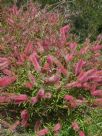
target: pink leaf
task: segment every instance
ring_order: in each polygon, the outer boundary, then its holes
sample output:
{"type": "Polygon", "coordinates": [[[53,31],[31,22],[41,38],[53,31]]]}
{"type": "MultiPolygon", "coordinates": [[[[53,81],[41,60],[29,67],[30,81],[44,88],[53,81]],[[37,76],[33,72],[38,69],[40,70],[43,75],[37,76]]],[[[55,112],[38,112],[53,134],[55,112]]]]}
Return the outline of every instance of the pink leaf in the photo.
{"type": "Polygon", "coordinates": [[[81,60],[76,64],[75,69],[75,74],[78,75],[82,69],[83,65],[84,67],[85,61],[81,60]]]}
{"type": "Polygon", "coordinates": [[[26,82],[25,85],[25,87],[31,90],[33,88],[33,84],[30,82],[26,82]]]}
{"type": "Polygon", "coordinates": [[[52,95],[50,92],[46,92],[48,93],[45,93],[44,98],[47,99],[51,99],[52,95]]]}
{"type": "Polygon", "coordinates": [[[11,10],[12,10],[13,15],[18,16],[19,15],[19,11],[15,5],[14,5],[11,10]]]}
{"type": "Polygon", "coordinates": [[[21,126],[23,126],[23,127],[27,128],[29,125],[28,121],[22,120],[21,122],[21,126]]]}
{"type": "Polygon", "coordinates": [[[41,121],[37,120],[35,123],[34,128],[34,132],[38,132],[41,126],[41,121]]]}
{"type": "Polygon", "coordinates": [[[65,95],[64,98],[66,101],[70,101],[74,100],[74,97],[71,95],[65,95]]]}
{"type": "Polygon", "coordinates": [[[75,42],[73,42],[69,44],[69,46],[71,50],[72,51],[76,49],[77,45],[77,43],[75,42]]]}
{"type": "Polygon", "coordinates": [[[28,78],[32,84],[33,85],[35,85],[36,81],[35,83],[35,78],[30,72],[28,75],[28,78]]]}
{"type": "Polygon", "coordinates": [[[14,75],[14,74],[11,70],[7,69],[3,69],[2,71],[5,75],[10,76],[14,75]]]}
{"type": "Polygon", "coordinates": [[[48,134],[48,129],[46,128],[43,129],[37,132],[37,136],[44,136],[48,134]]]}
{"type": "Polygon", "coordinates": [[[64,98],[65,101],[66,99],[67,103],[68,101],[71,107],[72,108],[76,108],[78,106],[74,97],[70,95],[65,95],[64,98]]]}
{"type": "Polygon", "coordinates": [[[9,77],[11,76],[3,76],[5,77],[1,77],[0,80],[0,87],[6,87],[16,81],[16,77],[15,76],[9,77]]]}
{"type": "Polygon", "coordinates": [[[27,95],[23,94],[19,94],[21,95],[13,95],[9,98],[16,104],[20,104],[28,101],[28,99],[27,95]]]}
{"type": "Polygon", "coordinates": [[[10,126],[9,130],[13,132],[15,132],[18,125],[19,127],[20,125],[20,121],[16,121],[13,125],[10,126]]]}
{"type": "Polygon", "coordinates": [[[72,122],[72,126],[73,130],[78,131],[80,128],[77,122],[73,121],[75,122],[72,122]]]}
{"type": "Polygon", "coordinates": [[[37,103],[38,102],[38,98],[36,97],[32,97],[31,100],[31,102],[33,105],[37,103]]]}
{"type": "Polygon", "coordinates": [[[60,79],[60,77],[58,75],[54,75],[50,77],[45,79],[45,83],[53,84],[59,81],[60,79]]]}
{"type": "Polygon", "coordinates": [[[10,98],[7,96],[0,96],[0,101],[1,105],[3,103],[9,103],[10,102],[10,98]]]}
{"type": "Polygon", "coordinates": [[[24,51],[24,52],[26,55],[30,55],[31,51],[32,53],[33,47],[33,46],[31,42],[29,42],[26,47],[24,51]]]}
{"type": "Polygon", "coordinates": [[[12,18],[8,18],[7,21],[9,25],[13,26],[14,24],[14,20],[12,18]]]}
{"type": "Polygon", "coordinates": [[[50,68],[49,63],[45,63],[42,69],[42,72],[48,72],[50,68]]]}
{"type": "Polygon", "coordinates": [[[54,127],[53,129],[55,133],[61,130],[61,124],[59,123],[57,123],[54,127]]]}
{"type": "Polygon", "coordinates": [[[45,90],[41,88],[38,92],[37,94],[37,98],[40,99],[44,98],[45,92],[45,90]]]}
{"type": "Polygon", "coordinates": [[[85,136],[85,133],[83,131],[79,131],[79,136],[85,136]]]}
{"type": "Polygon", "coordinates": [[[65,44],[65,43],[67,39],[67,33],[70,29],[70,27],[71,26],[67,25],[65,26],[60,29],[60,33],[61,39],[60,38],[61,42],[62,45],[65,44]]]}
{"type": "Polygon", "coordinates": [[[67,84],[66,87],[66,88],[70,89],[68,88],[80,87],[78,88],[82,87],[81,83],[76,81],[74,81],[72,82],[67,84]]]}
{"type": "Polygon", "coordinates": [[[21,110],[21,119],[27,121],[29,120],[29,114],[27,110],[23,110],[22,112],[21,110]]]}
{"type": "Polygon", "coordinates": [[[47,57],[47,61],[50,66],[53,62],[53,57],[49,55],[47,57]]]}
{"type": "Polygon", "coordinates": [[[92,92],[93,97],[94,96],[97,96],[102,97],[102,90],[96,90],[92,92]]]}
{"type": "Polygon", "coordinates": [[[63,66],[59,68],[60,72],[64,75],[67,76],[68,75],[68,71],[65,67],[64,69],[64,66],[63,66]]]}
{"type": "Polygon", "coordinates": [[[73,60],[73,56],[74,58],[73,54],[67,54],[65,57],[66,61],[68,61],[68,62],[73,60]]]}
{"type": "Polygon", "coordinates": [[[97,45],[93,47],[92,50],[95,51],[102,49],[102,45],[97,45]]]}
{"type": "Polygon", "coordinates": [[[102,108],[102,98],[96,98],[98,99],[94,99],[93,104],[96,106],[101,106],[102,108]]]}
{"type": "Polygon", "coordinates": [[[0,70],[2,70],[8,67],[10,63],[8,58],[2,57],[0,57],[0,70]]]}
{"type": "Polygon", "coordinates": [[[84,82],[88,81],[90,76],[94,74],[96,71],[95,69],[92,69],[88,70],[88,71],[83,73],[83,74],[79,79],[80,82],[84,82]]]}
{"type": "Polygon", "coordinates": [[[38,61],[35,53],[31,54],[33,55],[30,55],[29,59],[32,63],[33,64],[36,71],[39,72],[41,71],[41,68],[38,61]]]}

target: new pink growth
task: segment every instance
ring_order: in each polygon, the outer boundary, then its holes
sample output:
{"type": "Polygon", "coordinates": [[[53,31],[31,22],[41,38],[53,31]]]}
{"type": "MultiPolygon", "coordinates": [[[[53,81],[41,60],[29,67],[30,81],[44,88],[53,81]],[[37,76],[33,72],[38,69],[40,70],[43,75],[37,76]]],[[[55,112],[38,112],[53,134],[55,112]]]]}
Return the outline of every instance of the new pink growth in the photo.
{"type": "Polygon", "coordinates": [[[11,76],[3,76],[5,77],[1,77],[0,80],[0,87],[6,87],[16,81],[16,77],[15,76],[9,77],[11,76]]]}
{"type": "Polygon", "coordinates": [[[79,136],[85,136],[85,133],[83,131],[79,131],[79,136]]]}
{"type": "Polygon", "coordinates": [[[67,54],[65,57],[66,61],[68,61],[68,62],[73,60],[73,56],[74,58],[73,54],[67,54]]]}
{"type": "Polygon", "coordinates": [[[96,90],[92,92],[92,95],[95,96],[102,97],[102,90],[96,90]]]}
{"type": "Polygon", "coordinates": [[[30,55],[29,59],[32,63],[33,64],[36,71],[39,72],[41,71],[41,68],[38,61],[35,53],[31,54],[33,55],[30,55]]]}
{"type": "Polygon", "coordinates": [[[61,125],[62,124],[58,123],[54,126],[53,130],[55,133],[60,131],[61,129],[61,125]]]}
{"type": "Polygon", "coordinates": [[[43,45],[43,42],[42,41],[38,41],[37,44],[37,51],[40,53],[44,53],[44,49],[42,45],[43,45]]]}
{"type": "Polygon", "coordinates": [[[36,81],[35,83],[35,78],[30,72],[28,75],[28,78],[32,84],[33,85],[35,85],[36,81]]]}
{"type": "Polygon", "coordinates": [[[102,45],[97,45],[92,48],[93,51],[97,51],[102,49],[102,45]]]}
{"type": "Polygon", "coordinates": [[[28,99],[27,95],[23,94],[19,94],[21,95],[14,95],[10,96],[10,99],[16,104],[20,104],[28,101],[28,99]]]}
{"type": "Polygon", "coordinates": [[[15,5],[14,5],[11,10],[12,10],[12,14],[16,16],[20,15],[19,14],[19,11],[15,5]]]}
{"type": "Polygon", "coordinates": [[[49,63],[45,63],[42,69],[42,72],[48,72],[50,68],[49,63]]]}
{"type": "Polygon", "coordinates": [[[21,119],[21,125],[24,127],[28,127],[29,123],[28,125],[29,115],[29,114],[27,110],[23,110],[21,113],[21,117],[22,121],[21,119]]]}
{"type": "Polygon", "coordinates": [[[14,20],[12,18],[8,18],[7,21],[9,25],[13,26],[14,24],[14,20]]]}
{"type": "Polygon", "coordinates": [[[71,26],[67,25],[65,26],[60,29],[60,33],[61,39],[60,38],[62,46],[64,44],[65,44],[66,41],[68,36],[67,37],[67,33],[70,29],[70,27],[71,26]]]}
{"type": "Polygon", "coordinates": [[[75,122],[72,122],[72,126],[73,130],[78,131],[79,131],[80,128],[77,122],[73,121],[75,122]]]}
{"type": "Polygon", "coordinates": [[[33,50],[33,46],[31,42],[29,42],[26,47],[24,51],[24,52],[26,55],[30,55],[30,54],[33,50]]]}
{"type": "Polygon", "coordinates": [[[48,134],[48,128],[45,128],[37,132],[37,136],[44,136],[48,134]]]}
{"type": "Polygon", "coordinates": [[[68,101],[71,107],[71,108],[75,108],[80,105],[77,105],[76,101],[74,97],[70,95],[65,95],[64,98],[65,101],[66,99],[67,103],[68,101]]]}
{"type": "Polygon", "coordinates": [[[2,70],[6,68],[8,68],[9,64],[10,64],[8,58],[2,57],[0,57],[0,70],[2,70]]]}
{"type": "Polygon", "coordinates": [[[77,79],[81,82],[85,82],[89,80],[90,76],[91,76],[97,71],[94,69],[90,69],[92,70],[88,70],[87,72],[84,72],[82,76],[77,79]]]}
{"type": "Polygon", "coordinates": [[[79,87],[78,88],[82,87],[82,84],[80,82],[74,81],[72,82],[67,84],[66,87],[66,88],[70,89],[69,88],[79,87]]]}
{"type": "Polygon", "coordinates": [[[38,92],[37,94],[37,98],[40,99],[44,98],[45,92],[45,90],[41,88],[38,92]]]}
{"type": "Polygon", "coordinates": [[[33,88],[33,84],[31,82],[27,82],[24,84],[26,88],[31,89],[33,88]]]}
{"type": "Polygon", "coordinates": [[[63,66],[59,60],[55,57],[51,55],[47,58],[48,63],[51,64],[52,64],[52,62],[58,67],[62,67],[63,66]],[[49,61],[48,62],[48,60],[49,60],[49,61]]]}
{"type": "Polygon", "coordinates": [[[101,106],[102,108],[102,98],[96,98],[98,99],[94,99],[93,104],[96,106],[101,106]]]}
{"type": "Polygon", "coordinates": [[[66,68],[63,67],[65,66],[61,66],[59,69],[59,70],[63,75],[67,76],[68,72],[66,68]]]}
{"type": "Polygon", "coordinates": [[[9,129],[11,132],[15,132],[17,127],[20,126],[20,121],[19,120],[17,121],[12,125],[11,125],[9,129]]]}
{"type": "Polygon", "coordinates": [[[16,121],[13,125],[10,126],[9,130],[13,132],[15,132],[17,127],[20,126],[20,121],[16,121]]]}
{"type": "Polygon", "coordinates": [[[53,84],[59,81],[60,79],[61,78],[57,75],[54,75],[50,77],[45,79],[45,83],[52,84],[53,84]]]}
{"type": "Polygon", "coordinates": [[[50,55],[47,56],[47,61],[50,66],[53,62],[53,57],[50,55]]]}
{"type": "Polygon", "coordinates": [[[7,96],[0,96],[0,104],[5,103],[9,103],[10,102],[10,98],[7,96]]]}
{"type": "Polygon", "coordinates": [[[21,113],[21,119],[24,120],[28,121],[29,117],[29,114],[27,110],[23,110],[21,113]]]}
{"type": "Polygon", "coordinates": [[[32,97],[31,100],[31,102],[33,105],[37,103],[38,102],[38,98],[36,97],[32,97]]]}
{"type": "Polygon", "coordinates": [[[82,69],[83,65],[84,67],[85,61],[81,60],[76,64],[75,69],[75,74],[78,75],[82,69]]]}
{"type": "Polygon", "coordinates": [[[41,126],[41,121],[39,120],[38,119],[35,123],[34,128],[34,132],[38,132],[41,126]]]}
{"type": "Polygon", "coordinates": [[[7,69],[3,69],[2,71],[5,75],[10,76],[14,75],[14,74],[11,70],[7,69]]]}
{"type": "Polygon", "coordinates": [[[70,101],[74,100],[74,97],[71,95],[65,95],[64,98],[66,101],[70,101]]]}
{"type": "Polygon", "coordinates": [[[83,47],[80,51],[81,56],[82,55],[87,53],[89,48],[89,46],[87,46],[83,47]]]}
{"type": "Polygon", "coordinates": [[[51,99],[52,95],[50,92],[46,92],[48,93],[45,93],[44,98],[47,99],[51,99]]]}
{"type": "Polygon", "coordinates": [[[76,47],[77,47],[77,43],[75,42],[71,43],[69,43],[69,46],[72,52],[75,51],[76,47]]]}

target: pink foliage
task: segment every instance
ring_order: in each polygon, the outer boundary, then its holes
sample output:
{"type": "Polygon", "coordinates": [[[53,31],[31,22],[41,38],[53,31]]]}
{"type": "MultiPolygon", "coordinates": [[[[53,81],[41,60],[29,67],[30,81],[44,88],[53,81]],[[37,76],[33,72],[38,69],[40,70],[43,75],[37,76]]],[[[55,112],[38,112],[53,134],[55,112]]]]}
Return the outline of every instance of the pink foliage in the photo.
{"type": "Polygon", "coordinates": [[[6,96],[0,96],[0,104],[5,103],[9,103],[10,102],[10,98],[6,96]]]}
{"type": "Polygon", "coordinates": [[[102,98],[96,98],[95,100],[94,98],[93,104],[96,106],[102,107],[102,98]]]}
{"type": "Polygon", "coordinates": [[[78,131],[79,131],[80,128],[77,122],[73,121],[75,122],[72,122],[72,126],[73,130],[78,131]]]}
{"type": "Polygon", "coordinates": [[[57,123],[54,127],[53,129],[55,133],[60,131],[61,129],[61,124],[59,123],[57,123]]]}
{"type": "Polygon", "coordinates": [[[3,69],[2,71],[5,75],[10,76],[14,75],[14,74],[11,70],[7,69],[3,69]]]}
{"type": "Polygon", "coordinates": [[[47,130],[49,129],[45,128],[37,132],[37,136],[43,136],[47,135],[49,131],[47,130]]]}
{"type": "Polygon", "coordinates": [[[23,110],[21,113],[21,117],[22,121],[21,119],[21,125],[24,127],[28,127],[29,123],[28,122],[29,118],[29,114],[27,110],[23,110]]]}
{"type": "Polygon", "coordinates": [[[79,136],[85,136],[85,133],[83,131],[79,131],[79,136]]]}
{"type": "Polygon", "coordinates": [[[12,76],[3,76],[5,77],[1,77],[0,80],[0,87],[6,87],[16,81],[16,77],[14,76],[10,77],[12,76]]]}
{"type": "Polygon", "coordinates": [[[10,64],[9,59],[4,57],[0,57],[0,70],[2,70],[6,68],[8,68],[8,67],[10,64]]]}
{"type": "Polygon", "coordinates": [[[14,95],[10,96],[11,101],[12,101],[16,104],[20,104],[28,101],[28,99],[27,95],[23,94],[19,94],[21,95],[14,95]]]}
{"type": "Polygon", "coordinates": [[[35,53],[34,53],[30,55],[29,59],[32,63],[33,64],[35,69],[37,72],[41,71],[41,68],[38,61],[35,53]]]}
{"type": "Polygon", "coordinates": [[[95,96],[102,97],[102,90],[96,90],[92,92],[92,95],[95,96]]]}
{"type": "Polygon", "coordinates": [[[76,64],[75,69],[75,74],[77,75],[81,72],[83,65],[84,67],[85,62],[82,60],[81,60],[76,64]]]}
{"type": "Polygon", "coordinates": [[[33,88],[33,84],[30,82],[26,82],[25,85],[26,88],[31,89],[33,88]]]}
{"type": "Polygon", "coordinates": [[[32,97],[31,100],[31,102],[33,105],[37,103],[38,102],[38,98],[36,97],[32,97]]]}
{"type": "Polygon", "coordinates": [[[61,78],[57,75],[53,75],[50,77],[45,79],[45,83],[53,84],[59,81],[60,79],[61,78]]]}
{"type": "Polygon", "coordinates": [[[44,98],[45,92],[46,91],[42,88],[38,91],[37,96],[37,98],[40,99],[44,98]]]}
{"type": "Polygon", "coordinates": [[[24,52],[26,55],[30,55],[31,54],[33,50],[33,46],[31,42],[29,42],[26,47],[24,51],[24,52]]]}

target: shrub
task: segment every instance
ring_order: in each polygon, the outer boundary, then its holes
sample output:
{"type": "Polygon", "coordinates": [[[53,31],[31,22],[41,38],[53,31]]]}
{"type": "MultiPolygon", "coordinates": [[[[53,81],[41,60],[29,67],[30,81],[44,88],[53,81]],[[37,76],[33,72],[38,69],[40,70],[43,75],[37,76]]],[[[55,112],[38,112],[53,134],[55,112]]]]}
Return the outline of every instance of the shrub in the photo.
{"type": "Polygon", "coordinates": [[[70,29],[70,25],[61,26],[63,23],[62,18],[59,14],[50,12],[49,13],[44,9],[40,10],[38,5],[34,5],[31,1],[27,6],[27,10],[18,9],[14,6],[10,8],[5,8],[6,17],[5,22],[1,24],[0,31],[0,52],[1,50],[0,59],[0,84],[1,90],[0,99],[0,103],[2,111],[2,116],[6,116],[5,111],[7,110],[8,115],[15,120],[19,118],[19,121],[15,122],[13,126],[9,128],[11,131],[15,131],[16,127],[20,125],[25,128],[34,128],[36,134],[40,136],[45,135],[49,133],[53,133],[58,134],[62,126],[61,124],[69,118],[69,124],[73,129],[78,135],[84,134],[83,130],[78,124],[77,116],[85,117],[86,113],[86,109],[90,108],[94,106],[98,107],[102,106],[102,92],[101,88],[102,76],[102,71],[101,54],[102,44],[101,46],[102,39],[98,36],[98,40],[92,43],[87,39],[82,45],[78,44],[69,34],[70,29]],[[78,126],[78,130],[73,127],[73,124],[78,126]],[[49,128],[45,128],[46,125],[49,128]],[[40,128],[45,127],[42,129],[40,128]]]}

